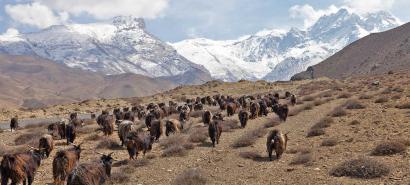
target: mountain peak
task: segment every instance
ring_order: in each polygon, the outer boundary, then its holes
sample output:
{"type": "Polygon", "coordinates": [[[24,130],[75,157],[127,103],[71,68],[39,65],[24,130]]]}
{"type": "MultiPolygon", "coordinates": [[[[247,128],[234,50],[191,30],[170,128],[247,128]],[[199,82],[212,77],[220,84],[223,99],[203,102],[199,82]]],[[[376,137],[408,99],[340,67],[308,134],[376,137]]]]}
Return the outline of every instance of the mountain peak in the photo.
{"type": "Polygon", "coordinates": [[[115,25],[118,29],[122,30],[124,29],[128,30],[135,29],[145,29],[145,22],[143,18],[139,18],[131,16],[118,16],[113,18],[113,25],[115,25]]]}

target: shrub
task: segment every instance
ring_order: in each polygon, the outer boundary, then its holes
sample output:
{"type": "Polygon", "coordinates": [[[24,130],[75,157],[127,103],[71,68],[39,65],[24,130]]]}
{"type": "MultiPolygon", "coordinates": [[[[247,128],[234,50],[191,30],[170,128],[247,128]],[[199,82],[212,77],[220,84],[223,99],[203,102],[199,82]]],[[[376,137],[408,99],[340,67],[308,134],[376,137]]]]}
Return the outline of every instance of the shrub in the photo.
{"type": "Polygon", "coordinates": [[[369,179],[381,177],[385,175],[389,174],[390,170],[389,167],[384,164],[372,159],[363,158],[359,158],[359,159],[350,160],[343,163],[331,170],[330,174],[333,176],[340,177],[344,176],[358,178],[369,179]]]}
{"type": "Polygon", "coordinates": [[[399,94],[392,96],[392,98],[390,99],[396,100],[401,99],[401,95],[397,95],[399,94]]]}
{"type": "Polygon", "coordinates": [[[266,120],[266,122],[262,125],[266,128],[269,128],[277,126],[280,124],[278,120],[273,119],[270,119],[266,120]]]}
{"type": "Polygon", "coordinates": [[[43,131],[39,131],[41,132],[35,132],[25,133],[18,136],[14,141],[15,145],[29,145],[33,147],[37,147],[38,145],[39,140],[45,132],[43,131]]]}
{"type": "Polygon", "coordinates": [[[359,125],[361,123],[357,120],[352,120],[354,121],[351,121],[350,125],[359,125]]]}
{"type": "Polygon", "coordinates": [[[178,145],[173,145],[169,147],[168,147],[165,149],[164,149],[162,154],[160,155],[163,157],[180,156],[185,156],[187,153],[186,149],[182,146],[178,145]]]}
{"type": "Polygon", "coordinates": [[[330,115],[333,117],[341,117],[347,115],[347,112],[342,108],[344,107],[338,107],[336,108],[332,111],[330,115]]]}
{"type": "Polygon", "coordinates": [[[367,107],[365,106],[359,102],[355,100],[352,100],[348,101],[345,105],[346,109],[363,109],[367,107]]]}
{"type": "Polygon", "coordinates": [[[339,99],[341,99],[350,98],[352,95],[350,93],[345,92],[336,97],[339,99]]]}
{"type": "Polygon", "coordinates": [[[388,98],[386,97],[381,97],[377,99],[376,98],[375,103],[383,103],[388,102],[388,98]]]}
{"type": "Polygon", "coordinates": [[[362,95],[358,98],[361,99],[370,99],[373,97],[370,95],[365,94],[363,95],[362,95]]]}
{"type": "Polygon", "coordinates": [[[250,159],[254,160],[261,159],[262,157],[259,153],[251,151],[247,151],[245,152],[241,152],[240,151],[239,156],[245,159],[250,159]]]}
{"type": "Polygon", "coordinates": [[[300,107],[295,107],[289,110],[288,116],[295,116],[299,114],[299,113],[303,111],[301,110],[304,110],[304,107],[302,106],[298,106],[300,107]]]}
{"type": "Polygon", "coordinates": [[[315,99],[315,97],[310,95],[306,96],[305,95],[302,99],[302,101],[314,101],[315,99]]]}
{"type": "Polygon", "coordinates": [[[203,143],[207,140],[208,136],[208,132],[206,128],[194,128],[190,133],[190,134],[188,138],[189,141],[195,143],[203,143]]]}
{"type": "Polygon", "coordinates": [[[201,110],[197,110],[199,111],[194,111],[190,113],[190,116],[194,118],[198,118],[202,117],[203,113],[203,111],[201,110]]]}
{"type": "Polygon", "coordinates": [[[406,102],[408,103],[399,104],[401,105],[396,105],[396,108],[401,109],[410,109],[410,102],[406,102]]]}
{"type": "Polygon", "coordinates": [[[319,99],[320,100],[316,100],[312,103],[316,106],[317,106],[321,105],[325,103],[325,100],[319,99]]]}
{"type": "Polygon", "coordinates": [[[235,119],[236,120],[226,120],[222,122],[222,131],[225,132],[229,132],[233,129],[238,129],[240,128],[239,121],[235,119]]]}
{"type": "Polygon", "coordinates": [[[313,154],[311,153],[307,153],[303,154],[300,154],[295,157],[290,163],[292,165],[299,165],[303,164],[308,165],[312,163],[313,159],[313,154]]]}
{"type": "Polygon", "coordinates": [[[372,151],[372,155],[379,156],[394,155],[392,154],[402,153],[406,151],[406,146],[404,143],[397,141],[388,141],[380,144],[372,151]]]}
{"type": "Polygon", "coordinates": [[[242,147],[246,147],[254,144],[258,138],[265,136],[267,132],[264,127],[260,127],[255,129],[244,133],[245,134],[236,139],[232,145],[232,147],[237,148],[242,147]]]}
{"type": "Polygon", "coordinates": [[[331,123],[333,123],[333,119],[331,117],[327,117],[323,119],[322,119],[314,125],[313,124],[312,129],[325,128],[330,127],[331,123]]]}
{"type": "Polygon", "coordinates": [[[307,104],[303,107],[305,111],[306,110],[312,110],[314,106],[314,104],[313,103],[309,103],[307,104]]]}
{"type": "Polygon", "coordinates": [[[338,142],[337,139],[331,138],[327,139],[324,139],[321,144],[321,146],[333,146],[337,145],[338,142]]]}
{"type": "Polygon", "coordinates": [[[119,145],[114,139],[107,137],[103,137],[105,138],[102,138],[100,142],[97,144],[96,148],[99,149],[104,149],[117,150],[122,149],[121,145],[119,145]]]}
{"type": "Polygon", "coordinates": [[[110,181],[109,179],[109,184],[123,184],[127,182],[129,182],[130,178],[127,174],[122,172],[123,171],[116,171],[112,173],[111,172],[110,181]]]}
{"type": "Polygon", "coordinates": [[[315,129],[310,129],[307,135],[307,137],[313,137],[318,136],[326,134],[325,133],[324,129],[318,128],[313,128],[315,129]]]}
{"type": "Polygon", "coordinates": [[[174,185],[202,185],[206,184],[207,180],[207,179],[199,169],[192,168],[186,170],[177,176],[175,180],[171,183],[174,185]]]}
{"type": "Polygon", "coordinates": [[[161,155],[162,157],[181,156],[185,156],[187,153],[187,149],[193,149],[194,147],[194,145],[192,143],[188,142],[186,138],[183,135],[177,134],[169,136],[167,139],[165,139],[160,141],[159,145],[163,148],[163,152],[161,155]]]}
{"type": "Polygon", "coordinates": [[[96,141],[101,139],[102,137],[103,136],[99,136],[97,133],[94,133],[84,138],[85,140],[90,141],[96,141]]]}

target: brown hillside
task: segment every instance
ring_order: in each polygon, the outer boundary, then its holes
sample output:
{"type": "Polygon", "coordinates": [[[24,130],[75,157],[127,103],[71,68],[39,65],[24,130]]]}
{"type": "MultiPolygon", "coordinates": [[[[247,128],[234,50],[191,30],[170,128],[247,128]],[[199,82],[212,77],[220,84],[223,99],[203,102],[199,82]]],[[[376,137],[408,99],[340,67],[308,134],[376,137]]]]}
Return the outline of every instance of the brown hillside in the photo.
{"type": "MultiPolygon", "coordinates": [[[[326,76],[327,77],[339,79],[354,76],[360,76],[372,74],[379,74],[400,70],[410,69],[410,23],[409,23],[385,32],[372,34],[353,43],[329,58],[313,67],[314,78],[326,76]]],[[[310,78],[310,73],[306,71],[293,76],[293,80],[310,78]]]]}
{"type": "Polygon", "coordinates": [[[14,56],[0,55],[0,99],[1,107],[14,106],[35,107],[52,104],[58,104],[97,98],[119,98],[150,95],[175,87],[175,84],[166,80],[154,79],[139,75],[131,74],[127,74],[111,76],[107,76],[97,73],[74,69],[43,59],[24,56],[14,56]]]}

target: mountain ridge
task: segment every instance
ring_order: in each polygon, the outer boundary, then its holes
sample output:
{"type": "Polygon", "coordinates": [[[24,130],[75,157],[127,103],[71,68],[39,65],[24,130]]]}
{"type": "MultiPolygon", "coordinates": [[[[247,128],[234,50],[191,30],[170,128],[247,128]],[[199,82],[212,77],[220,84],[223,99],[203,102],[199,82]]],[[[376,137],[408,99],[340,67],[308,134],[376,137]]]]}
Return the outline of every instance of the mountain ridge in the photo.
{"type": "Polygon", "coordinates": [[[292,75],[305,70],[309,66],[319,63],[338,51],[350,43],[372,32],[379,32],[400,25],[400,21],[390,14],[386,12],[380,12],[368,14],[365,16],[361,16],[342,8],[338,12],[323,16],[317,20],[317,22],[305,30],[301,30],[297,28],[292,28],[288,31],[273,30],[270,32],[266,30],[262,32],[235,40],[221,41],[216,41],[208,39],[190,39],[171,44],[177,49],[177,51],[181,54],[194,63],[205,66],[211,73],[214,78],[226,81],[236,81],[242,79],[253,80],[262,79],[270,81],[285,80],[289,80],[292,75]]]}

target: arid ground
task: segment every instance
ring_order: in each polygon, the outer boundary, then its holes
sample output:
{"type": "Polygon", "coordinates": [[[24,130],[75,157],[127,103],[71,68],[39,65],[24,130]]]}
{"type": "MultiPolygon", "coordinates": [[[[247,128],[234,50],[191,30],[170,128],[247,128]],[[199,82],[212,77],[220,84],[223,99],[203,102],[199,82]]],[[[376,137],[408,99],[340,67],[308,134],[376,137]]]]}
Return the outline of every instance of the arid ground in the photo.
{"type": "MultiPolygon", "coordinates": [[[[238,127],[238,116],[227,117],[220,143],[213,149],[200,117],[201,112],[193,112],[190,121],[180,134],[167,137],[163,135],[158,143],[154,143],[153,150],[144,157],[140,155],[136,161],[128,161],[128,155],[125,148],[118,146],[120,142],[117,133],[107,138],[103,137],[102,133],[94,131],[99,127],[92,121],[87,121],[87,125],[79,130],[79,137],[74,143],[84,142],[80,162],[99,159],[97,152],[107,153],[112,152],[116,161],[112,170],[111,184],[212,184],[410,184],[410,91],[410,73],[395,73],[368,77],[360,77],[337,81],[323,78],[310,81],[268,83],[263,81],[253,82],[243,81],[235,83],[225,83],[213,81],[199,86],[184,86],[151,97],[114,100],[95,100],[63,105],[59,105],[37,110],[9,110],[4,108],[0,116],[0,120],[7,121],[14,115],[19,115],[20,119],[60,117],[68,117],[69,112],[77,112],[85,114],[118,107],[130,106],[135,103],[164,102],[171,100],[179,102],[192,97],[219,94],[237,96],[279,92],[282,96],[286,90],[296,94],[298,98],[298,104],[290,107],[290,116],[286,122],[280,122],[275,114],[270,112],[268,116],[250,120],[244,130],[238,127]],[[290,134],[287,149],[282,158],[269,161],[266,151],[266,134],[275,128],[290,134]],[[342,164],[353,160],[350,164],[342,164]],[[378,85],[372,83],[378,81],[378,85]]],[[[0,133],[0,154],[27,150],[27,145],[36,145],[38,137],[47,132],[44,126],[40,124],[21,129],[12,133],[8,129],[0,133]]],[[[35,177],[35,185],[52,184],[52,161],[56,150],[70,147],[62,140],[56,142],[56,147],[50,158],[44,160],[35,177]]],[[[219,111],[218,107],[209,107],[204,108],[214,112],[219,111]]],[[[287,99],[281,99],[281,103],[287,103],[287,99]]]]}

